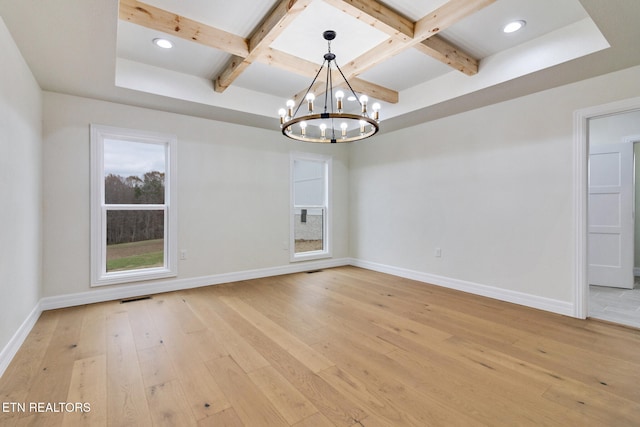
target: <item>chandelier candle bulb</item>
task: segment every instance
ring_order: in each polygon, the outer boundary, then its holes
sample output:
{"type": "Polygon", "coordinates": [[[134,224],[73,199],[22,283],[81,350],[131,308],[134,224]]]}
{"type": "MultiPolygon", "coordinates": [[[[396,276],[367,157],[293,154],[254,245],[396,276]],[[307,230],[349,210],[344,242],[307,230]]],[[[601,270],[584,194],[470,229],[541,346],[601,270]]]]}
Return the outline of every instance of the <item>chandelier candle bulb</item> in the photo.
{"type": "Polygon", "coordinates": [[[303,136],[307,135],[306,134],[306,130],[307,124],[305,121],[301,121],[303,122],[300,122],[301,134],[303,136]]]}
{"type": "Polygon", "coordinates": [[[365,115],[366,115],[367,111],[367,106],[368,98],[366,95],[362,95],[360,98],[360,102],[362,107],[362,114],[365,115]]]}
{"type": "Polygon", "coordinates": [[[337,91],[335,97],[336,95],[337,104],[337,108],[338,112],[342,112],[343,106],[344,91],[337,91]]]}
{"type": "Polygon", "coordinates": [[[381,106],[380,104],[376,102],[372,105],[373,115],[373,119],[377,121],[379,121],[379,113],[381,106]]]}
{"type": "Polygon", "coordinates": [[[306,95],[306,99],[308,104],[308,109],[309,113],[312,113],[313,111],[313,103],[315,99],[315,95],[313,93],[309,93],[306,95]]]}
{"type": "Polygon", "coordinates": [[[287,111],[287,115],[290,120],[293,116],[293,107],[295,106],[295,102],[291,99],[288,99],[286,103],[288,113],[287,111]]]}
{"type": "Polygon", "coordinates": [[[319,127],[321,131],[321,137],[322,139],[326,139],[326,131],[327,125],[323,123],[319,125],[319,127]]]}
{"type": "Polygon", "coordinates": [[[366,122],[364,120],[360,120],[359,125],[360,123],[360,133],[361,135],[365,133],[365,128],[366,122]]]}
{"type": "Polygon", "coordinates": [[[285,117],[287,113],[285,109],[284,108],[280,108],[282,109],[279,109],[278,113],[280,117],[280,122],[281,128],[285,121],[285,117]]]}
{"type": "Polygon", "coordinates": [[[342,122],[340,126],[342,131],[342,137],[345,138],[346,138],[347,134],[347,130],[348,124],[346,122],[342,122]]]}

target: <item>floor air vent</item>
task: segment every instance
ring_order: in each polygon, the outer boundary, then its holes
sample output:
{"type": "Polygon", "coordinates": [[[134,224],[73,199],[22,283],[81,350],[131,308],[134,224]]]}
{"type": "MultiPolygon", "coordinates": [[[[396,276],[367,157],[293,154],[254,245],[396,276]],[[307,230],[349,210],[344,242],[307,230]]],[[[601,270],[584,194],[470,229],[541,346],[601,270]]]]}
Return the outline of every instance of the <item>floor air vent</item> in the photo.
{"type": "Polygon", "coordinates": [[[120,302],[121,304],[133,302],[142,300],[146,300],[151,299],[151,296],[138,296],[140,297],[135,297],[124,299],[123,298],[120,302]]]}
{"type": "Polygon", "coordinates": [[[322,272],[322,270],[312,270],[310,271],[305,272],[308,274],[319,273],[317,272],[322,272]]]}

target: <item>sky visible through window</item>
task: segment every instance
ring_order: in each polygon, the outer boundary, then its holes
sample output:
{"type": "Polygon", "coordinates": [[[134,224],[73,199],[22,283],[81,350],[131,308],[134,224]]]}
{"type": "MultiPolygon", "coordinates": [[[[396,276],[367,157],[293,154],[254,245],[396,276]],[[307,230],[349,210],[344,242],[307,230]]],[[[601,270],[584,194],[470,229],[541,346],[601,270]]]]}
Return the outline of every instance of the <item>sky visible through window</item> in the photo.
{"type": "Polygon", "coordinates": [[[110,174],[119,175],[125,178],[131,176],[137,176],[142,178],[146,172],[155,171],[165,173],[165,145],[163,144],[136,142],[109,139],[104,139],[104,166],[105,176],[110,174]]]}

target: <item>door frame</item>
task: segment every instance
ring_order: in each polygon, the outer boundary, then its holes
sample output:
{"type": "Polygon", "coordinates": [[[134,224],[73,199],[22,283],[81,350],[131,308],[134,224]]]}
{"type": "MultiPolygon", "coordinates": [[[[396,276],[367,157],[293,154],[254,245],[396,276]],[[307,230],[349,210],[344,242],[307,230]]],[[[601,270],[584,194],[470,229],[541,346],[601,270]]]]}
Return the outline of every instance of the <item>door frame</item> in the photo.
{"type": "Polygon", "coordinates": [[[574,317],[585,319],[588,314],[588,258],[587,249],[588,237],[587,214],[588,190],[588,161],[589,149],[588,126],[589,119],[632,111],[640,109],[640,97],[624,100],[578,110],[574,112],[573,174],[574,178],[573,185],[574,251],[574,317]]]}
{"type": "Polygon", "coordinates": [[[640,275],[639,268],[637,269],[635,266],[636,247],[635,243],[636,233],[636,216],[639,212],[636,212],[636,174],[640,173],[640,169],[636,169],[640,166],[637,162],[636,153],[635,149],[636,145],[640,145],[640,134],[636,135],[630,135],[623,138],[623,143],[629,143],[632,145],[633,155],[633,200],[632,205],[633,215],[634,233],[633,237],[634,241],[634,266],[633,271],[634,277],[640,275]]]}

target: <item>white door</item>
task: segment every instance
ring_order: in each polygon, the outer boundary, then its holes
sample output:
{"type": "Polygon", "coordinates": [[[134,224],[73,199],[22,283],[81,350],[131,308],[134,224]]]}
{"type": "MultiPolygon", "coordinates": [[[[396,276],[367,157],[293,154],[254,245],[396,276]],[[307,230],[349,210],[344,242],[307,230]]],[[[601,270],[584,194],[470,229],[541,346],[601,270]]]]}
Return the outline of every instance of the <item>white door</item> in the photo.
{"type": "Polygon", "coordinates": [[[618,143],[614,144],[591,145],[589,149],[589,178],[588,233],[589,284],[632,289],[634,282],[633,272],[634,262],[633,179],[633,143],[618,143]]]}

